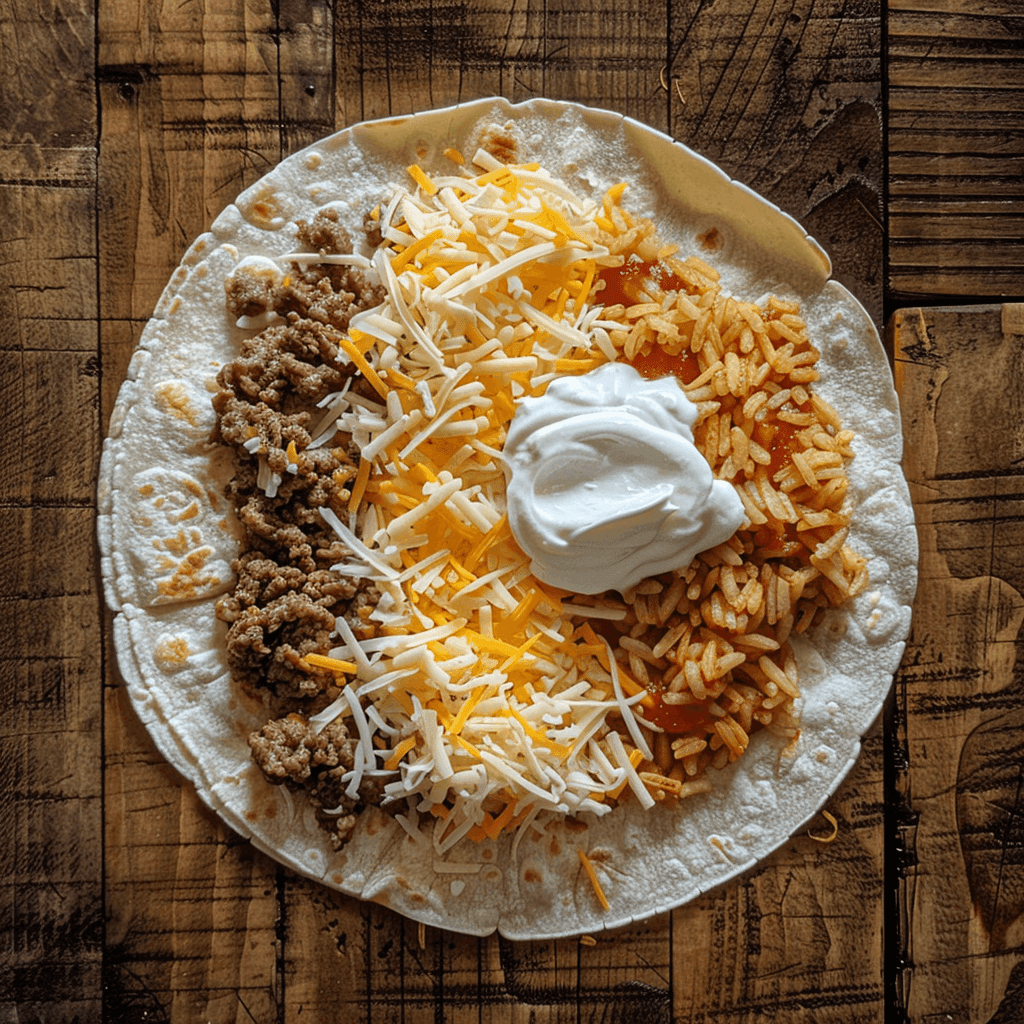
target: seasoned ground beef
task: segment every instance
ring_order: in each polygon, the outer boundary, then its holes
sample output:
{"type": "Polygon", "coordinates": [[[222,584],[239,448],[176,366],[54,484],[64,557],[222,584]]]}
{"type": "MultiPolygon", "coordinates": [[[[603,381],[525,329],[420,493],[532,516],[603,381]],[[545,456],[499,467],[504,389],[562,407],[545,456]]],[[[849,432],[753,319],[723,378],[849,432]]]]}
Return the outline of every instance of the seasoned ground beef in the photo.
{"type": "Polygon", "coordinates": [[[344,775],[353,768],[355,745],[343,723],[336,721],[326,726],[318,733],[306,718],[297,714],[267,722],[263,728],[249,736],[249,744],[255,760],[269,780],[276,784],[286,784],[305,793],[316,810],[318,820],[328,832],[335,850],[342,846],[354,827],[358,810],[365,804],[380,802],[379,784],[369,779],[360,787],[358,800],[353,800],[345,794],[344,775]]]}
{"type": "Polygon", "coordinates": [[[218,617],[231,624],[227,636],[228,663],[234,679],[254,687],[267,686],[273,688],[278,697],[302,698],[315,696],[334,684],[333,673],[305,666],[299,661],[307,654],[325,652],[330,647],[337,611],[356,594],[357,588],[353,581],[325,568],[306,573],[294,565],[280,563],[251,549],[232,564],[239,580],[232,594],[220,600],[217,606],[218,617]]]}
{"type": "Polygon", "coordinates": [[[319,510],[328,507],[340,510],[348,500],[349,490],[340,481],[347,481],[352,472],[351,467],[341,466],[333,472],[317,473],[315,466],[307,466],[307,472],[295,474],[282,473],[282,483],[272,498],[256,485],[257,473],[255,467],[247,465],[240,468],[227,490],[240,521],[246,530],[249,548],[274,556],[283,564],[293,562],[306,573],[340,561],[348,552],[325,522],[319,510]]]}
{"type": "MultiPolygon", "coordinates": [[[[235,316],[255,317],[273,310],[283,317],[292,313],[343,329],[354,312],[380,304],[385,294],[379,285],[372,284],[360,270],[342,265],[295,265],[279,285],[265,278],[237,274],[227,285],[227,306],[235,316]]],[[[341,224],[336,209],[326,209],[318,212],[311,223],[299,222],[298,250],[326,254],[351,253],[351,237],[341,224]]]]}
{"type": "Polygon", "coordinates": [[[307,783],[316,769],[341,767],[345,771],[352,770],[355,745],[343,723],[335,721],[318,733],[307,720],[297,714],[268,722],[261,730],[250,735],[249,742],[254,758],[268,778],[280,782],[289,781],[300,784],[307,783]]]}
{"type": "Polygon", "coordinates": [[[338,210],[332,206],[319,210],[312,222],[298,222],[298,240],[303,251],[323,253],[352,253],[352,238],[341,222],[338,210]]]}
{"type": "MultiPolygon", "coordinates": [[[[367,782],[358,802],[344,795],[343,775],[351,769],[354,745],[343,724],[336,721],[317,733],[306,717],[338,696],[335,674],[309,665],[304,656],[331,650],[336,618],[342,616],[356,627],[379,596],[375,587],[331,569],[350,554],[322,517],[320,509],[331,509],[345,519],[359,453],[351,438],[341,433],[312,449],[312,430],[323,430],[321,400],[343,389],[355,372],[338,343],[354,312],[380,304],[384,293],[358,270],[337,264],[294,264],[277,283],[268,275],[238,273],[227,284],[227,305],[236,317],[265,317],[269,326],[243,342],[239,356],[220,370],[214,406],[219,418],[215,438],[235,450],[236,472],[226,491],[245,530],[244,550],[232,565],[238,579],[234,591],[217,602],[217,617],[230,624],[226,642],[229,667],[236,682],[265,692],[278,713],[293,710],[249,737],[253,756],[269,780],[304,790],[337,847],[348,837],[362,801],[381,799],[376,783],[367,782]]],[[[336,211],[328,208],[300,227],[295,251],[328,254],[351,252],[351,240],[336,211]]]]}
{"type": "Polygon", "coordinates": [[[243,343],[240,358],[226,365],[221,371],[218,381],[227,392],[238,396],[237,400],[264,404],[276,410],[283,410],[286,396],[292,399],[291,406],[304,405],[313,406],[329,393],[338,390],[351,373],[340,359],[337,343],[338,331],[315,320],[305,319],[290,313],[284,325],[270,327],[243,343]]]}

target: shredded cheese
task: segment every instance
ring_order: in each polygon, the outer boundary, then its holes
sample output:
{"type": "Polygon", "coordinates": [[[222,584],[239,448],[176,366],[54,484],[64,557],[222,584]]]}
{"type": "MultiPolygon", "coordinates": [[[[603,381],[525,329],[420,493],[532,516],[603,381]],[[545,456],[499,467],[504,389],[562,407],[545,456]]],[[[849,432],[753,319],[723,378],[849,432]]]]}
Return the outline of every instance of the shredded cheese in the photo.
{"type": "MultiPolygon", "coordinates": [[[[602,234],[623,221],[617,210],[622,185],[594,204],[536,166],[506,166],[479,150],[470,164],[456,151],[445,151],[452,167],[433,174],[410,165],[411,188],[400,188],[374,212],[385,240],[365,272],[378,278],[386,296],[380,307],[359,313],[336,343],[374,394],[347,389],[325,399],[315,441],[325,444],[333,425],[351,435],[362,456],[352,470],[345,520],[329,507],[320,512],[351,553],[335,570],[373,579],[381,594],[358,636],[346,620],[337,619],[338,646],[326,655],[307,655],[306,664],[352,677],[337,701],[317,716],[318,725],[348,713],[358,736],[354,769],[345,776],[350,796],[366,773],[387,773],[385,800],[407,802],[399,824],[428,841],[439,858],[463,839],[486,843],[514,830],[513,857],[526,830],[541,828],[542,814],[607,813],[615,800],[630,796],[649,806],[655,801],[636,769],[651,754],[632,707],[653,705],[650,696],[616,661],[585,619],[621,619],[625,608],[564,601],[534,578],[507,525],[501,447],[520,398],[540,394],[558,374],[584,373],[617,356],[608,334],[622,325],[604,318],[591,296],[599,269],[620,262],[601,241],[602,234]]],[[[581,850],[580,859],[604,908],[608,907],[590,862],[581,850]]],[[[268,490],[279,484],[260,463],[268,490]]],[[[301,457],[291,443],[289,464],[301,457]]]]}
{"type": "Polygon", "coordinates": [[[592,863],[582,849],[577,850],[581,864],[589,879],[596,897],[605,911],[609,911],[609,904],[592,863]]]}
{"type": "Polygon", "coordinates": [[[353,674],[357,671],[357,667],[355,663],[327,656],[312,653],[304,656],[302,660],[308,665],[314,667],[327,669],[339,673],[353,674]]]}
{"type": "Polygon", "coordinates": [[[839,828],[837,819],[828,811],[824,810],[820,812],[829,823],[832,831],[826,835],[818,835],[808,831],[807,836],[814,841],[827,844],[833,842],[838,837],[839,828]]]}

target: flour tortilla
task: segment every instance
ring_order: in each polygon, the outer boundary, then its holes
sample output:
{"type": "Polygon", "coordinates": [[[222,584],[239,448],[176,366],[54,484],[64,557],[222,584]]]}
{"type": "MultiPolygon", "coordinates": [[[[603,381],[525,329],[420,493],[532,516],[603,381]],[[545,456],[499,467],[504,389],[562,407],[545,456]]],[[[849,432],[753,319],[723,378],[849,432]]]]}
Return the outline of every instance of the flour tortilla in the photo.
{"type": "Polygon", "coordinates": [[[115,645],[128,696],[162,753],[219,816],[276,860],[339,891],[383,903],[420,922],[481,936],[497,930],[511,939],[546,938],[614,928],[678,906],[753,866],[809,821],[828,799],[857,759],[861,737],[879,714],[904,648],[916,578],[917,545],[911,502],[901,469],[902,433],[890,371],[874,325],[850,292],[830,279],[830,260],[794,220],[670,138],[616,114],[541,99],[514,106],[491,99],[413,116],[353,126],[291,156],[239,197],[188,250],[146,328],[117,401],[101,463],[98,523],[106,597],[115,613],[115,645]],[[651,217],[663,239],[706,258],[721,272],[724,291],[752,300],[770,292],[800,301],[813,343],[821,350],[819,391],[857,434],[848,492],[855,509],[850,545],[869,559],[870,586],[795,648],[800,666],[802,733],[784,756],[779,742],[762,731],[739,761],[712,775],[713,792],[645,813],[634,800],[581,828],[556,825],[544,840],[526,835],[512,859],[510,838],[458,845],[439,870],[434,855],[376,808],[361,817],[352,841],[335,854],[307,802],[267,783],[251,758],[246,737],[269,717],[260,702],[231,685],[223,643],[226,626],[214,617],[215,600],[232,586],[229,564],[239,548],[241,533],[222,491],[232,472],[230,452],[208,442],[215,420],[210,400],[218,367],[235,356],[242,334],[226,311],[223,281],[242,258],[294,251],[295,220],[311,218],[318,205],[341,201],[355,239],[363,215],[405,178],[405,165],[442,166],[448,145],[471,155],[483,124],[502,125],[516,141],[518,160],[536,160],[580,192],[596,196],[621,179],[630,183],[624,202],[634,215],[651,217]],[[580,848],[591,857],[610,905],[602,911],[577,856],[580,848]],[[703,252],[699,239],[714,227],[722,243],[716,253],[703,252]]]}

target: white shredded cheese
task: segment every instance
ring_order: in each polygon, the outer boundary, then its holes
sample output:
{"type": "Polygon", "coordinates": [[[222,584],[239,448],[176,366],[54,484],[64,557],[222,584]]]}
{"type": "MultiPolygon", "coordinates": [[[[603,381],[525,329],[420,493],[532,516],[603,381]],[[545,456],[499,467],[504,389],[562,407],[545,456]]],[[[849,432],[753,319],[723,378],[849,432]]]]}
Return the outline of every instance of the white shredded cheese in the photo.
{"type": "MultiPolygon", "coordinates": [[[[612,662],[608,673],[591,653],[581,653],[574,621],[623,619],[626,607],[564,601],[536,580],[506,526],[502,447],[519,398],[540,393],[550,379],[618,358],[608,332],[623,326],[601,316],[602,306],[588,304],[598,270],[609,255],[596,220],[603,210],[538,168],[505,167],[482,150],[473,157],[481,176],[434,175],[435,194],[418,187],[396,188],[379,215],[385,245],[368,261],[348,261],[377,276],[386,296],[380,306],[354,316],[343,351],[372,388],[348,389],[323,399],[311,448],[345,431],[361,451],[361,476],[347,483],[356,493],[348,510],[321,509],[321,515],[351,553],[335,570],[372,580],[380,593],[361,630],[339,616],[333,656],[355,662],[357,678],[314,720],[318,729],[348,710],[358,739],[355,765],[345,779],[351,797],[368,773],[386,776],[385,799],[409,804],[395,819],[413,838],[430,845],[438,859],[461,842],[514,832],[512,850],[551,813],[606,814],[623,786],[647,807],[653,802],[629,758],[651,755],[632,706],[650,698],[612,662]],[[626,723],[623,737],[610,725],[609,714],[626,723]],[[373,734],[387,737],[387,749],[373,750],[373,734]]],[[[254,438],[261,488],[277,487],[254,438]]],[[[298,252],[287,258],[299,262],[346,262],[298,252]]]]}

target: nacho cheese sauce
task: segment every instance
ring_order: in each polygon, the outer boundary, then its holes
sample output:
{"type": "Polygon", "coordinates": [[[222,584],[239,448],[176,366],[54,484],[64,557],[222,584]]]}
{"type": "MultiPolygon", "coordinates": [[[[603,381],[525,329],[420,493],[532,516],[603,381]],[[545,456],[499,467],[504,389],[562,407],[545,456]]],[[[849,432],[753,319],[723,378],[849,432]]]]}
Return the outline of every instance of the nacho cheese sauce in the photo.
{"type": "Polygon", "coordinates": [[[647,382],[628,364],[611,363],[578,377],[565,377],[553,382],[542,397],[522,399],[506,438],[503,457],[512,474],[507,485],[508,518],[513,536],[531,559],[531,571],[545,583],[584,594],[627,590],[659,572],[686,567],[698,553],[727,540],[745,520],[744,506],[730,483],[714,480],[709,464],[693,444],[692,428],[698,413],[672,377],[647,382]]]}
{"type": "MultiPolygon", "coordinates": [[[[336,341],[362,382],[325,398],[311,446],[348,434],[361,452],[346,505],[320,511],[351,554],[334,571],[374,582],[381,597],[355,621],[337,616],[337,646],[305,661],[336,673],[338,697],[308,721],[318,729],[343,716],[358,749],[345,791],[354,798],[366,777],[379,776],[398,823],[426,853],[440,859],[458,843],[514,834],[512,850],[550,815],[606,814],[626,796],[646,807],[710,790],[705,770],[742,756],[749,731],[766,727],[785,739],[797,736],[795,660],[774,627],[823,576],[848,590],[864,568],[843,545],[841,465],[851,452],[834,416],[799,384],[816,376],[799,349],[793,306],[746,313],[730,335],[744,356],[766,351],[757,369],[741,366],[733,350],[722,356],[720,301],[711,269],[693,258],[675,267],[701,288],[656,301],[636,287],[634,305],[601,304],[635,250],[648,262],[670,257],[676,248],[647,240],[620,209],[621,184],[594,203],[534,164],[506,166],[481,149],[469,169],[429,177],[419,166],[376,212],[384,243],[368,258],[288,254],[281,263],[344,259],[376,274],[387,295],[380,307],[358,313],[336,341]],[[692,404],[674,379],[641,386],[622,360],[644,364],[652,328],[665,336],[669,363],[708,358],[687,380],[692,404]],[[602,578],[592,553],[576,575],[548,563],[544,543],[573,557],[605,542],[617,544],[615,580],[602,578]],[[797,548],[801,530],[819,562],[769,572],[756,546],[780,555],[797,548]],[[818,447],[794,468],[781,459],[782,447],[818,447]],[[577,514],[574,488],[601,510],[598,518],[577,514]],[[776,492],[767,475],[779,471],[794,498],[776,492]],[[678,560],[717,544],[684,570],[678,560]],[[588,467],[580,476],[567,461],[578,453],[588,467]],[[643,581],[671,562],[679,572],[643,581]],[[701,453],[691,445],[695,412],[701,453]],[[633,588],[628,599],[608,588],[633,588]],[[553,540],[534,543],[550,527],[553,540]]],[[[793,628],[808,629],[820,611],[815,604],[793,628]]]]}

